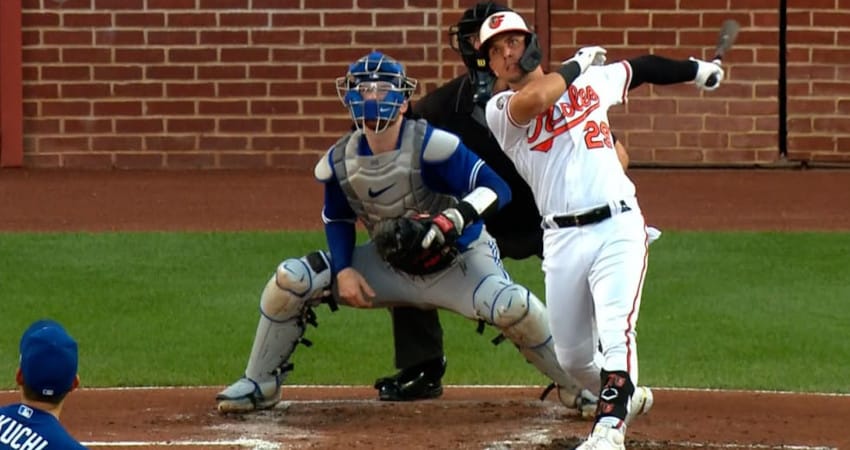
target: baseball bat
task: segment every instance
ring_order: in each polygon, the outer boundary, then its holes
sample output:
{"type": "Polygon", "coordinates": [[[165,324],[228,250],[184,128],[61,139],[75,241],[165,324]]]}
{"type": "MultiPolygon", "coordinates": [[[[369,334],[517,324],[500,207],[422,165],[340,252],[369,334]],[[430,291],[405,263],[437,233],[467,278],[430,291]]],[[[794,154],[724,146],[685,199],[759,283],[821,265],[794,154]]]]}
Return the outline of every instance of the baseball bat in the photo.
{"type": "MultiPolygon", "coordinates": [[[[713,60],[714,63],[719,64],[727,51],[731,48],[737,37],[740,26],[736,20],[732,19],[728,19],[723,22],[717,43],[713,60]]],[[[705,83],[707,87],[714,87],[718,81],[716,75],[710,75],[705,83]]]]}

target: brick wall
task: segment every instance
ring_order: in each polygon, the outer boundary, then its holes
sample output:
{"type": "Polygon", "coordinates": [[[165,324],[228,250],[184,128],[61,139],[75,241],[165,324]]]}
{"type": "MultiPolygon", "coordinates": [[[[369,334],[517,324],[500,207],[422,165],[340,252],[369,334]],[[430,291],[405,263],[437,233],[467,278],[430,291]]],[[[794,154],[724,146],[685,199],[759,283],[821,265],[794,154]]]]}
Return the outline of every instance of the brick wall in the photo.
{"type": "Polygon", "coordinates": [[[611,114],[612,128],[626,143],[633,160],[693,164],[767,163],[778,159],[778,103],[777,90],[778,68],[778,8],[773,1],[659,0],[577,0],[565,2],[567,7],[574,3],[583,14],[553,13],[553,41],[565,45],[553,45],[553,52],[565,55],[579,42],[604,42],[611,60],[621,59],[648,53],[678,58],[696,57],[708,60],[712,59],[721,23],[728,18],[737,19],[743,29],[735,46],[726,57],[726,79],[719,90],[700,93],[692,83],[669,86],[642,86],[630,92],[628,105],[611,114]]]}
{"type": "MultiPolygon", "coordinates": [[[[348,116],[336,96],[333,79],[344,74],[347,64],[375,47],[405,62],[410,75],[420,79],[420,94],[462,72],[458,57],[448,48],[446,29],[473,0],[23,0],[24,130],[25,165],[30,167],[165,168],[312,167],[316,157],[349,127],[348,116]]],[[[658,88],[645,86],[633,91],[629,105],[612,114],[613,128],[625,142],[635,162],[745,163],[774,161],[778,154],[778,6],[771,0],[549,0],[549,22],[534,24],[548,34],[548,58],[555,62],[570,56],[578,44],[603,43],[614,60],[650,51],[676,57],[709,56],[720,22],[729,16],[738,19],[744,27],[735,50],[729,56],[728,79],[720,90],[704,95],[689,85],[658,88]]],[[[789,156],[809,160],[850,161],[850,136],[848,88],[850,50],[841,50],[850,40],[849,0],[789,0],[789,156]]],[[[532,19],[539,0],[515,0],[508,3],[532,19]]],[[[538,10],[537,22],[548,18],[538,10]]]]}
{"type": "Polygon", "coordinates": [[[850,159],[850,0],[788,0],[788,85],[788,154],[790,159],[848,163],[850,159]]]}

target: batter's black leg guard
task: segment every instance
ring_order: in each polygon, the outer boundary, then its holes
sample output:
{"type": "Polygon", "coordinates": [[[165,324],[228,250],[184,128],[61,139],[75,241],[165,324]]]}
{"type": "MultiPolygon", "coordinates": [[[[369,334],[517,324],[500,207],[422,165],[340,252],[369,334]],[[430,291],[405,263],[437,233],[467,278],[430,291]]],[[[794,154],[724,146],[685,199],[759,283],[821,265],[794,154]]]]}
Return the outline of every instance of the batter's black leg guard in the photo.
{"type": "Polygon", "coordinates": [[[624,424],[628,410],[628,402],[635,390],[635,386],[632,382],[628,373],[624,371],[617,371],[609,372],[603,369],[601,372],[601,381],[602,387],[600,391],[597,409],[596,420],[597,423],[603,422],[608,426],[614,428],[619,428],[624,424]]]}

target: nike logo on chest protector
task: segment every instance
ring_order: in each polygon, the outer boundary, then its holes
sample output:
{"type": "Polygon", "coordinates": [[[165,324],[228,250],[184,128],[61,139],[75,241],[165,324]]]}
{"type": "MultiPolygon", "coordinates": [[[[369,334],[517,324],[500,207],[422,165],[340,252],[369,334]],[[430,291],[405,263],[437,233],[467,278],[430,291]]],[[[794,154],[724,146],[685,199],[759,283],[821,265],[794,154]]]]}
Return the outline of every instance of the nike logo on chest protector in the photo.
{"type": "Polygon", "coordinates": [[[370,198],[374,198],[379,196],[390,189],[396,184],[394,183],[391,184],[383,188],[373,191],[371,187],[368,188],[368,194],[370,198]]]}

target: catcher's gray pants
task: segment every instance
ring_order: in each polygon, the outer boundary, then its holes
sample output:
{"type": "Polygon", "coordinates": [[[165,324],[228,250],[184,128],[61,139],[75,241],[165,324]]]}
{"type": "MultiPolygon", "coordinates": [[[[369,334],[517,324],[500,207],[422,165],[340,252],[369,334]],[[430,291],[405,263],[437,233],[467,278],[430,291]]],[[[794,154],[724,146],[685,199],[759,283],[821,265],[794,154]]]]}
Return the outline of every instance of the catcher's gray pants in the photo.
{"type": "Polygon", "coordinates": [[[493,276],[506,280],[511,279],[502,266],[495,240],[483,229],[479,238],[472,242],[467,250],[459,255],[456,261],[446,270],[425,276],[412,276],[394,269],[381,259],[371,241],[356,247],[353,254],[352,267],[361,273],[374,290],[376,295],[372,300],[374,307],[400,306],[411,306],[424,309],[441,308],[456,312],[470,319],[477,320],[479,317],[474,307],[473,300],[476,290],[485,278],[493,276]]]}

